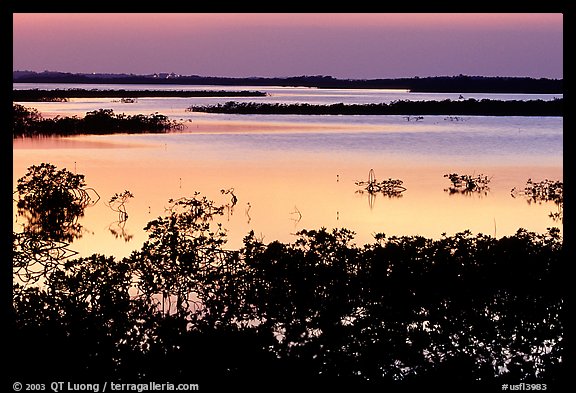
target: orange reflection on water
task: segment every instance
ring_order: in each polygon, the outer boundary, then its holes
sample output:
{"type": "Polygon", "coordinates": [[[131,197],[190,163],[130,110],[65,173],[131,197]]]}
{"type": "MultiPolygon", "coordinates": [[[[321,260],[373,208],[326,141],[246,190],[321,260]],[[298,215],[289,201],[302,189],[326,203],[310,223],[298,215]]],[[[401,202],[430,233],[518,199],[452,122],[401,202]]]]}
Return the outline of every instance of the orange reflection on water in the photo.
{"type": "MultiPolygon", "coordinates": [[[[374,233],[384,233],[388,236],[417,235],[438,239],[443,232],[449,235],[465,230],[499,237],[514,234],[519,227],[541,233],[551,226],[562,226],[547,216],[557,208],[553,203],[529,204],[521,197],[512,198],[510,191],[513,187],[523,188],[527,179],[562,179],[562,168],[538,166],[506,166],[496,164],[485,168],[431,164],[418,157],[406,157],[400,163],[396,158],[384,157],[372,158],[369,163],[350,157],[338,157],[326,153],[295,151],[284,154],[261,152],[252,158],[244,156],[250,152],[240,149],[235,152],[207,151],[203,153],[175,150],[177,146],[140,140],[135,144],[111,136],[66,138],[36,141],[20,141],[14,145],[14,190],[18,178],[24,175],[27,167],[44,162],[84,174],[88,186],[96,189],[102,199],[96,205],[87,208],[81,222],[85,229],[84,235],[70,246],[82,255],[89,255],[95,252],[122,257],[139,248],[147,238],[143,229],[149,221],[166,213],[169,198],[191,197],[197,191],[225,207],[224,215],[214,220],[222,223],[229,233],[228,248],[242,247],[242,238],[252,231],[265,242],[273,241],[292,242],[300,229],[347,228],[356,231],[356,244],[372,243],[374,233]],[[453,195],[445,191],[451,184],[443,175],[455,171],[462,173],[483,173],[492,178],[487,194],[453,195]],[[354,182],[368,179],[369,169],[374,169],[377,180],[401,179],[406,189],[399,198],[378,194],[372,197],[354,182]],[[126,204],[128,220],[118,224],[118,214],[105,204],[111,196],[128,189],[134,196],[126,204]],[[231,195],[220,191],[232,189],[237,200],[234,206],[231,195]]],[[[14,230],[19,230],[22,218],[15,218],[14,230]]]]}

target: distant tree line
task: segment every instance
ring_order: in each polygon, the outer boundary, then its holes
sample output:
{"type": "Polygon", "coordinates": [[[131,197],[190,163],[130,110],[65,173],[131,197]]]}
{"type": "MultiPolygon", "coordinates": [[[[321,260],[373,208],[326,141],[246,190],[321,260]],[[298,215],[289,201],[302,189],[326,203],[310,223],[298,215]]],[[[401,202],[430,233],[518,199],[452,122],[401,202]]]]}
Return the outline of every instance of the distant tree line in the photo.
{"type": "Polygon", "coordinates": [[[257,91],[223,91],[225,90],[213,91],[206,90],[198,91],[172,90],[99,90],[95,89],[91,90],[81,89],[63,89],[47,90],[32,89],[28,90],[13,90],[12,95],[13,102],[64,101],[71,98],[130,98],[153,97],[254,97],[266,96],[266,93],[257,91]]]}
{"type": "Polygon", "coordinates": [[[440,101],[421,101],[399,100],[388,103],[354,104],[346,104],[340,103],[325,105],[320,105],[304,103],[287,104],[283,103],[266,103],[229,101],[223,104],[209,105],[194,105],[189,107],[187,111],[198,112],[240,114],[290,114],[313,115],[474,115],[497,116],[563,116],[563,99],[555,99],[547,101],[541,100],[531,100],[527,101],[517,100],[506,101],[485,99],[479,100],[474,99],[460,100],[453,100],[447,99],[440,101]]]}
{"type": "Polygon", "coordinates": [[[239,250],[226,250],[226,231],[212,220],[225,210],[199,194],[171,201],[165,215],[150,221],[145,228],[149,236],[140,249],[123,259],[97,254],[75,259],[67,258],[60,231],[43,231],[41,227],[74,200],[69,198],[86,184],[61,180],[80,179],[47,163],[32,167],[20,181],[17,197],[22,209],[42,204],[46,220],[35,220],[35,230],[13,234],[13,332],[9,340],[14,346],[9,363],[13,380],[35,379],[91,381],[100,377],[133,383],[163,380],[199,383],[202,392],[247,384],[251,391],[268,391],[286,387],[353,388],[424,386],[466,388],[474,385],[500,391],[502,384],[545,383],[548,391],[560,385],[565,367],[566,300],[565,279],[566,257],[557,227],[541,235],[520,228],[514,235],[497,238],[466,231],[434,240],[419,236],[388,236],[376,233],[373,244],[354,245],[354,233],[345,229],[301,230],[293,243],[272,242],[265,244],[250,231],[239,250]],[[61,187],[58,196],[49,191],[54,184],[70,184],[70,193],[61,187]]]}
{"type": "Polygon", "coordinates": [[[13,137],[23,137],[56,135],[99,134],[128,133],[162,132],[182,128],[179,123],[169,120],[167,116],[159,114],[144,115],[140,114],[136,115],[115,114],[112,109],[101,109],[90,111],[82,118],[76,116],[68,117],[43,118],[41,114],[35,109],[30,109],[18,104],[13,104],[13,118],[12,129],[13,137]]]}
{"type": "Polygon", "coordinates": [[[282,78],[274,77],[269,78],[259,77],[240,78],[191,75],[187,76],[183,75],[169,78],[159,78],[152,75],[117,74],[77,74],[58,72],[48,72],[39,73],[28,71],[14,71],[13,76],[13,83],[93,83],[132,84],[178,84],[201,85],[235,85],[258,86],[295,86],[325,88],[356,88],[379,89],[405,89],[415,92],[444,92],[467,93],[475,92],[500,93],[563,94],[563,79],[558,79],[519,77],[494,77],[461,75],[453,76],[422,77],[386,79],[338,79],[331,76],[319,75],[306,75],[282,78]]]}

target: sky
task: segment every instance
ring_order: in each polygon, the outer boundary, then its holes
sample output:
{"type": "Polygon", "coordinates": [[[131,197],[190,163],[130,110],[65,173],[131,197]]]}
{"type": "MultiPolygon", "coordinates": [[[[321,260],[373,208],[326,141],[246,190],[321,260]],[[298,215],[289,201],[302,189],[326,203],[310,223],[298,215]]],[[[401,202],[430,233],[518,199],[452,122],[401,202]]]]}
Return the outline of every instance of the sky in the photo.
{"type": "Polygon", "coordinates": [[[13,70],[54,71],[77,73],[121,73],[148,74],[164,72],[189,75],[232,77],[284,77],[306,75],[325,75],[346,79],[364,79],[466,75],[489,76],[509,76],[563,79],[563,15],[559,13],[441,13],[313,13],[122,13],[13,13],[13,70]]]}

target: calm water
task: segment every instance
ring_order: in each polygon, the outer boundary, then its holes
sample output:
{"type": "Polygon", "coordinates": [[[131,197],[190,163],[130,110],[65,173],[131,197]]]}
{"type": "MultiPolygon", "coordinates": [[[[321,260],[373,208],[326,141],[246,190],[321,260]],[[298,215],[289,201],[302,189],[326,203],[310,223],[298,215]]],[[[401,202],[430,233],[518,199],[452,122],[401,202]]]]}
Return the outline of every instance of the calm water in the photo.
{"type": "MultiPolygon", "coordinates": [[[[46,162],[86,175],[86,183],[103,197],[95,206],[89,207],[81,221],[86,231],[71,247],[84,255],[96,252],[122,257],[139,248],[147,236],[142,229],[148,221],[164,214],[170,198],[191,197],[196,190],[218,203],[229,206],[220,220],[229,231],[229,248],[241,247],[241,239],[251,230],[265,241],[294,241],[297,230],[344,227],[355,231],[357,244],[371,242],[375,233],[381,232],[387,235],[421,235],[434,238],[465,230],[499,237],[512,234],[520,227],[539,232],[562,224],[547,216],[558,209],[553,203],[530,203],[522,196],[513,197],[510,192],[513,187],[523,188],[527,180],[563,180],[562,155],[562,117],[466,117],[426,116],[420,121],[409,121],[401,116],[323,116],[227,115],[190,113],[184,110],[190,105],[224,102],[229,99],[154,98],[123,105],[108,99],[77,99],[67,103],[22,103],[39,109],[45,115],[82,115],[89,110],[111,108],[118,113],[162,113],[185,122],[186,130],[179,134],[86,136],[14,141],[14,185],[30,165],[46,162]],[[465,195],[446,192],[451,183],[442,175],[454,172],[465,174],[484,174],[491,178],[488,192],[465,195]],[[400,197],[370,196],[354,183],[367,180],[370,169],[374,170],[377,180],[401,179],[406,189],[400,197]],[[113,193],[130,190],[136,196],[127,203],[129,218],[123,227],[118,227],[116,214],[105,203],[113,193]],[[232,207],[231,196],[220,191],[232,189],[239,201],[232,207]]],[[[269,97],[244,99],[251,101],[329,103],[341,102],[350,103],[387,102],[400,99],[457,99],[460,94],[415,94],[403,91],[333,90],[291,88],[117,85],[113,86],[30,85],[16,84],[15,88],[82,88],[259,90],[269,92],[269,97]]],[[[510,95],[490,94],[465,97],[504,99],[551,99],[556,96],[510,95]]],[[[22,219],[14,214],[14,229],[19,230],[22,219]]]]}

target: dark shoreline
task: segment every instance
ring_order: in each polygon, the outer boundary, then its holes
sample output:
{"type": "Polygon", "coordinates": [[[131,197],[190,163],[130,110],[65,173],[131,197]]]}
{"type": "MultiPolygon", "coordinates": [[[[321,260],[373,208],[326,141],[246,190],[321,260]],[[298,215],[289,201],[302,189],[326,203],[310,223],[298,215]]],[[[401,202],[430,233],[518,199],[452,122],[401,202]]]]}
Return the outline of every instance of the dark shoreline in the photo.
{"type": "Polygon", "coordinates": [[[13,83],[59,83],[104,84],[144,84],[167,85],[224,85],[247,86],[277,86],[352,89],[403,89],[415,92],[491,93],[557,94],[563,94],[563,79],[555,79],[520,77],[500,77],[470,76],[466,75],[385,79],[339,79],[324,75],[284,77],[257,77],[241,78],[189,75],[167,75],[163,77],[156,75],[98,74],[76,74],[60,72],[47,72],[40,73],[29,71],[13,71],[13,83]]]}
{"type": "Polygon", "coordinates": [[[156,97],[179,97],[183,98],[198,97],[263,97],[267,95],[266,93],[257,91],[228,91],[222,90],[214,91],[204,90],[196,91],[174,90],[103,90],[69,89],[43,90],[37,89],[30,89],[26,90],[13,90],[12,95],[13,102],[35,102],[58,101],[66,101],[71,98],[117,98],[122,99],[131,98],[156,97]]]}

